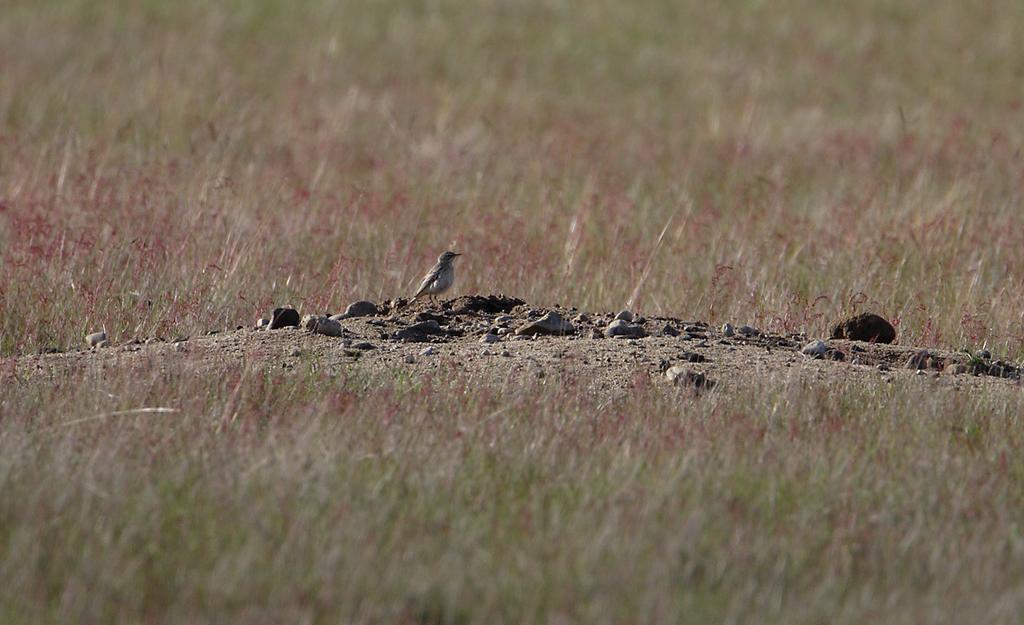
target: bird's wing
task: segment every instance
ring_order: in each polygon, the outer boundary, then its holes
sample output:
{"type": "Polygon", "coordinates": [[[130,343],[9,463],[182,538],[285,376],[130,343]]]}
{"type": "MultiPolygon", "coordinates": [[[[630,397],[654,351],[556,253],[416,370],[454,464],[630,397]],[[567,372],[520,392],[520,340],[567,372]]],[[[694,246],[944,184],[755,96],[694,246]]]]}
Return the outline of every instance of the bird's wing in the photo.
{"type": "Polygon", "coordinates": [[[431,283],[435,281],[442,267],[438,264],[433,267],[424,277],[413,298],[413,299],[417,298],[425,292],[431,283]]]}

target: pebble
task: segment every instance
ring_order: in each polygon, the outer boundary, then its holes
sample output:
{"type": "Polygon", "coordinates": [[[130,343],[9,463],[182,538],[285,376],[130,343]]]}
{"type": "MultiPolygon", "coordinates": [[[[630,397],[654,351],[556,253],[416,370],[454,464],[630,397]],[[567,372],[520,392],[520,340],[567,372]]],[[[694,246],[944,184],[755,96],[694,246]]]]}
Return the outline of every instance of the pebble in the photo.
{"type": "Polygon", "coordinates": [[[674,337],[678,336],[682,333],[671,324],[666,324],[663,328],[661,332],[662,336],[667,336],[674,337]]]}
{"type": "Polygon", "coordinates": [[[550,311],[541,318],[523,325],[516,330],[516,335],[527,336],[531,336],[540,334],[551,335],[563,335],[572,334],[576,331],[572,323],[566,320],[556,311],[550,311]]]}
{"type": "Polygon", "coordinates": [[[805,355],[811,356],[816,358],[820,358],[824,356],[827,350],[827,346],[824,341],[817,340],[807,343],[800,351],[805,355]]]}
{"type": "Polygon", "coordinates": [[[85,341],[89,347],[97,347],[102,342],[107,341],[107,336],[105,330],[100,332],[90,334],[85,337],[85,341]]]}
{"type": "Polygon", "coordinates": [[[298,357],[302,356],[302,350],[298,348],[294,348],[296,349],[292,349],[289,353],[289,356],[294,357],[298,357]]]}
{"type": "Polygon", "coordinates": [[[571,322],[578,324],[585,324],[590,322],[590,317],[584,313],[580,313],[573,318],[571,322]]]}
{"type": "Polygon", "coordinates": [[[411,354],[407,354],[404,359],[404,362],[408,364],[412,364],[416,362],[416,361],[415,357],[411,354]]]}
{"type": "Polygon", "coordinates": [[[490,344],[498,342],[502,339],[499,335],[489,333],[484,335],[480,338],[479,342],[486,344],[490,344]]]}
{"type": "Polygon", "coordinates": [[[609,324],[604,335],[610,338],[616,337],[633,338],[641,338],[647,335],[643,327],[631,324],[624,320],[620,319],[616,319],[609,324]]]}
{"type": "Polygon", "coordinates": [[[368,316],[373,316],[379,313],[377,305],[371,302],[363,300],[360,300],[349,305],[342,314],[347,318],[361,317],[368,316]]]}
{"type": "Polygon", "coordinates": [[[376,346],[368,342],[364,341],[362,342],[356,343],[352,345],[352,348],[364,351],[369,350],[376,349],[376,346]]]}
{"type": "Polygon", "coordinates": [[[307,315],[302,322],[302,327],[311,332],[327,336],[336,337],[341,337],[344,333],[344,329],[339,322],[325,316],[307,315]]]}
{"type": "Polygon", "coordinates": [[[436,350],[433,346],[428,346],[419,352],[420,357],[421,356],[429,356],[435,354],[436,350]]]}
{"type": "Polygon", "coordinates": [[[742,325],[735,331],[742,336],[748,337],[759,336],[761,333],[761,331],[754,327],[747,325],[742,325]]]}
{"type": "Polygon", "coordinates": [[[510,357],[513,355],[507,350],[505,350],[501,352],[501,356],[506,357],[510,357]]]}
{"type": "Polygon", "coordinates": [[[494,319],[495,324],[500,325],[506,325],[515,319],[509,315],[500,315],[494,319]]]}
{"type": "Polygon", "coordinates": [[[728,337],[734,337],[735,333],[734,327],[729,323],[725,323],[721,329],[723,336],[728,337]]]}
{"type": "Polygon", "coordinates": [[[634,315],[631,311],[627,310],[622,310],[615,316],[614,320],[621,320],[627,322],[632,322],[634,319],[634,315]]]}

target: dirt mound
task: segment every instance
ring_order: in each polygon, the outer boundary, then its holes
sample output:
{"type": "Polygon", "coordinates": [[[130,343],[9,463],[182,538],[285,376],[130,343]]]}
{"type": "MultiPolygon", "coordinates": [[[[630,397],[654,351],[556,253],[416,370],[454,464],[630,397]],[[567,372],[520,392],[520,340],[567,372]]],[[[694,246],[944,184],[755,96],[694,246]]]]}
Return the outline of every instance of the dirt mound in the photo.
{"type": "Polygon", "coordinates": [[[627,392],[640,376],[670,389],[686,387],[708,390],[763,383],[765,377],[809,374],[826,383],[857,376],[896,380],[918,379],[949,386],[975,386],[1021,380],[1021,366],[984,355],[974,355],[832,338],[822,351],[828,358],[800,352],[810,339],[802,334],[782,335],[745,326],[734,332],[721,332],[705,322],[628,314],[631,321],[624,322],[622,313],[585,313],[572,309],[528,307],[522,299],[500,295],[467,295],[439,303],[392,301],[378,307],[379,315],[342,319],[341,330],[335,337],[292,326],[271,330],[244,329],[171,343],[156,341],[119,343],[114,336],[110,347],[8,359],[17,376],[64,375],[77,369],[162,365],[181,359],[201,373],[217,374],[231,363],[243,362],[277,376],[302,366],[304,362],[318,370],[387,375],[400,369],[402,375],[467,374],[482,384],[506,385],[524,379],[553,379],[584,386],[601,395],[627,392]],[[516,332],[524,327],[558,318],[559,332],[516,332]],[[633,331],[620,335],[607,329],[626,323],[633,331]],[[927,352],[929,366],[920,367],[915,355],[927,352]]]}

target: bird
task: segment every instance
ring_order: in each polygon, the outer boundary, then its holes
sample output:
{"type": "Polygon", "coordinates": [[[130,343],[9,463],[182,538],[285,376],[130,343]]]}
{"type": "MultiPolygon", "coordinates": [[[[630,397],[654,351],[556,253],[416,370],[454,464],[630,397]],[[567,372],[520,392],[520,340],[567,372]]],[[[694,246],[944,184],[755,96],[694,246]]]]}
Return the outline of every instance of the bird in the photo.
{"type": "Polygon", "coordinates": [[[415,301],[423,295],[433,297],[444,292],[451,287],[454,281],[454,259],[463,254],[446,251],[438,257],[436,263],[425,275],[411,301],[415,301]]]}

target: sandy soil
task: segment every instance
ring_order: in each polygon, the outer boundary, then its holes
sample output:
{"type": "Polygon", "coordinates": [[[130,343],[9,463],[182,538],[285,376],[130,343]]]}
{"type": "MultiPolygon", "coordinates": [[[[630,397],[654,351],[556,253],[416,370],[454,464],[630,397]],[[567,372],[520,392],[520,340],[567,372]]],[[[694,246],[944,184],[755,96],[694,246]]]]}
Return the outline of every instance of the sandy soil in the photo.
{"type": "Polygon", "coordinates": [[[239,329],[171,343],[158,340],[116,342],[105,348],[7,358],[4,369],[17,380],[64,377],[78,370],[100,374],[113,368],[158,367],[176,364],[195,367],[197,374],[212,375],[242,364],[276,375],[291,375],[311,369],[355,375],[403,372],[418,376],[457,375],[474,383],[503,387],[527,380],[572,384],[613,397],[643,380],[669,388],[694,386],[694,376],[681,376],[673,383],[665,373],[676,364],[713,382],[712,392],[721,392],[781,376],[806,375],[826,383],[856,376],[892,381],[912,380],[956,388],[981,388],[994,385],[1022,385],[1018,364],[994,360],[969,362],[969,355],[928,349],[929,358],[919,357],[920,364],[907,365],[923,348],[842,340],[825,340],[830,352],[820,359],[800,353],[803,346],[815,337],[769,334],[725,337],[720,329],[699,321],[663,317],[637,318],[632,323],[649,335],[642,338],[606,337],[604,332],[616,313],[582,313],[575,309],[551,309],[573,324],[573,334],[522,336],[515,331],[550,312],[501,295],[462,297],[437,304],[390,302],[380,305],[377,315],[342,320],[343,336],[327,336],[294,326],[273,330],[239,329]],[[483,336],[501,333],[485,344],[483,336]]]}

